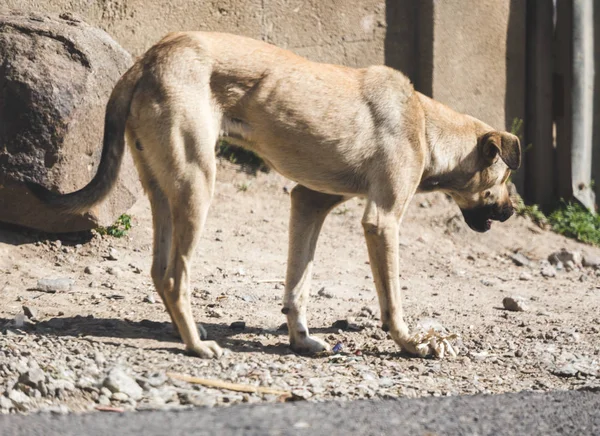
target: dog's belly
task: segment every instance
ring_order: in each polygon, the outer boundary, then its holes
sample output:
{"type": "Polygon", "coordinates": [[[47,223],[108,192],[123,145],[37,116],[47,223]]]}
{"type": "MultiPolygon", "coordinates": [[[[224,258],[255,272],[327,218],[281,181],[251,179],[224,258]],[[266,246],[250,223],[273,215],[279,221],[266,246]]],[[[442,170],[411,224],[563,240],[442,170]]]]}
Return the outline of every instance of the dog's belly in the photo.
{"type": "Polygon", "coordinates": [[[227,142],[247,149],[256,153],[272,168],[287,178],[316,191],[334,194],[353,196],[365,194],[367,190],[367,181],[362,168],[364,161],[359,155],[362,150],[354,144],[342,141],[324,142],[318,138],[311,138],[309,134],[305,132],[301,135],[287,135],[287,139],[279,139],[277,126],[271,126],[268,132],[263,129],[256,129],[250,124],[239,119],[224,117],[221,129],[221,138],[227,142]]]}

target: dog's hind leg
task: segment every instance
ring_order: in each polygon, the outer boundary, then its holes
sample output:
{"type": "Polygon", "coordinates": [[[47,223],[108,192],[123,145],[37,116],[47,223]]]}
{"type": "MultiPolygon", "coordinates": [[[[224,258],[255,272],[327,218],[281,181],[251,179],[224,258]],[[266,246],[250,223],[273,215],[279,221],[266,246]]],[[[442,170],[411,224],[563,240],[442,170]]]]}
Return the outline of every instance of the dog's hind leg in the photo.
{"type": "Polygon", "coordinates": [[[291,348],[298,353],[311,354],[330,349],[328,345],[323,341],[317,338],[309,336],[306,315],[314,254],[319,234],[324,221],[328,213],[337,205],[348,199],[348,197],[326,194],[313,191],[301,185],[297,185],[291,192],[291,199],[292,203],[289,230],[289,248],[284,300],[282,312],[287,315],[287,321],[291,348]]]}
{"type": "Polygon", "coordinates": [[[177,151],[185,151],[187,162],[178,162],[171,171],[167,170],[163,176],[168,186],[166,190],[172,220],[172,237],[168,263],[164,277],[164,300],[183,340],[189,352],[203,358],[218,357],[222,354],[221,348],[214,341],[201,341],[192,313],[189,294],[191,261],[194,251],[202,232],[214,190],[216,167],[214,148],[216,137],[207,133],[206,126],[200,125],[182,132],[175,142],[180,142],[182,147],[177,151]]]}

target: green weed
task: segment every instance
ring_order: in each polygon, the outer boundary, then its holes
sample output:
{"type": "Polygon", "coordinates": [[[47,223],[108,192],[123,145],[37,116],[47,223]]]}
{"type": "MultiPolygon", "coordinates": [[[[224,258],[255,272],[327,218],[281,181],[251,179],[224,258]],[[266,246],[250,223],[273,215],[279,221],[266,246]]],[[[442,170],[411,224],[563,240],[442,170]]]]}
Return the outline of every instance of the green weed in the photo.
{"type": "Polygon", "coordinates": [[[560,208],[556,210],[549,215],[549,220],[554,231],[565,236],[570,237],[589,244],[600,245],[600,215],[594,214],[578,203],[563,203],[560,208]]]}
{"type": "Polygon", "coordinates": [[[113,225],[106,227],[100,227],[95,230],[100,234],[112,236],[118,238],[125,236],[130,229],[132,225],[132,221],[131,216],[127,214],[122,214],[116,221],[113,225]]]}

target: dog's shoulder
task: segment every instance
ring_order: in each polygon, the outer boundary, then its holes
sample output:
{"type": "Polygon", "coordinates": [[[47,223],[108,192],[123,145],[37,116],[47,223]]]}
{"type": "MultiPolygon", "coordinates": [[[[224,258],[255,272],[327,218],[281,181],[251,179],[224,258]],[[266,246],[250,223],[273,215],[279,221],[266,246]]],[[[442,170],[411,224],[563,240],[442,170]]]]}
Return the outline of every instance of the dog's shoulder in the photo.
{"type": "Polygon", "coordinates": [[[408,109],[413,106],[411,102],[415,101],[415,91],[413,86],[409,79],[401,72],[385,66],[371,66],[362,70],[362,74],[360,82],[362,96],[365,102],[369,107],[371,114],[376,125],[398,126],[402,119],[408,116],[417,116],[415,115],[410,115],[408,109]]]}
{"type": "Polygon", "coordinates": [[[404,74],[399,71],[389,67],[381,65],[376,65],[365,68],[362,75],[362,87],[363,93],[367,99],[380,101],[387,98],[392,98],[397,104],[399,99],[403,103],[413,96],[414,92],[414,88],[410,80],[404,74]]]}

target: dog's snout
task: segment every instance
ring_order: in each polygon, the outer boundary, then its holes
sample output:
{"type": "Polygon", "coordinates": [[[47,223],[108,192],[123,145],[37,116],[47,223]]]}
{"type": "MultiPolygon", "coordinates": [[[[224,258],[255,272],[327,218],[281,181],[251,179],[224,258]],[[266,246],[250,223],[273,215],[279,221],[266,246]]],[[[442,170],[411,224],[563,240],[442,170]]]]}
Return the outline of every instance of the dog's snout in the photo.
{"type": "Polygon", "coordinates": [[[504,222],[510,218],[514,213],[514,207],[510,204],[506,204],[502,205],[498,205],[495,209],[493,213],[491,218],[498,221],[503,222],[504,222]]]}

